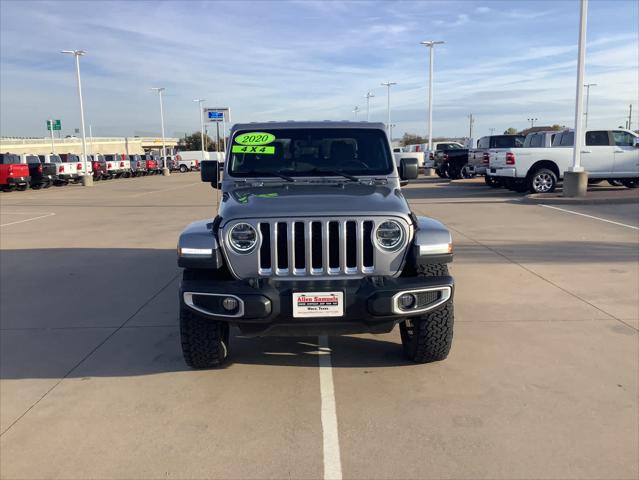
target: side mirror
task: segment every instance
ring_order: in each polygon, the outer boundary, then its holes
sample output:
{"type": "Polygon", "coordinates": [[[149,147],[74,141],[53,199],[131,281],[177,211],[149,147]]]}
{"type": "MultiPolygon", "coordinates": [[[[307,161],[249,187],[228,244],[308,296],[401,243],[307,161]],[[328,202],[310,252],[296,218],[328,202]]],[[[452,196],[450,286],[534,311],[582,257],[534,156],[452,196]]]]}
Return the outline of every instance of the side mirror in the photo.
{"type": "Polygon", "coordinates": [[[399,170],[400,180],[410,180],[417,179],[419,171],[418,168],[418,158],[402,158],[400,161],[399,170]]]}
{"type": "Polygon", "coordinates": [[[210,183],[213,188],[219,188],[219,181],[220,177],[219,172],[219,162],[216,160],[205,160],[200,163],[201,169],[200,168],[201,180],[204,182],[210,183]]]}

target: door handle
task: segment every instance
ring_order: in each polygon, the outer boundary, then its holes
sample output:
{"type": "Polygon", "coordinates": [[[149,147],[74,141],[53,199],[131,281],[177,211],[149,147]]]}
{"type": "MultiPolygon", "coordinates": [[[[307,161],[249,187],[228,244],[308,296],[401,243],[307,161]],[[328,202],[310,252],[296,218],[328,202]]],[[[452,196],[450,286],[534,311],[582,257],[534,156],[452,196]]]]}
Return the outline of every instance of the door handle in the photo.
{"type": "Polygon", "coordinates": [[[614,153],[624,153],[624,150],[622,149],[616,149],[615,148],[614,153]]]}
{"type": "Polygon", "coordinates": [[[581,153],[591,153],[591,150],[581,150],[581,153]]]}

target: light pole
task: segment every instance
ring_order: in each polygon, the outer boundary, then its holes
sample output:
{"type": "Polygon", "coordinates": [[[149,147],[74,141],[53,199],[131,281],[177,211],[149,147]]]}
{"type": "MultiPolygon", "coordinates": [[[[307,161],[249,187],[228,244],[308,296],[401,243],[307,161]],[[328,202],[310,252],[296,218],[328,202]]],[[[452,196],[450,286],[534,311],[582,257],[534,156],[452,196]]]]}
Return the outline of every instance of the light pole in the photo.
{"type": "Polygon", "coordinates": [[[193,101],[198,103],[199,107],[200,118],[201,130],[201,148],[202,160],[206,160],[205,156],[204,143],[204,127],[203,114],[203,110],[202,103],[207,100],[205,99],[194,99],[193,101]]]}
{"type": "Polygon", "coordinates": [[[87,53],[83,50],[65,50],[60,53],[74,55],[76,66],[76,76],[79,99],[81,122],[82,139],[83,159],[83,164],[84,174],[82,178],[82,182],[84,186],[93,186],[93,177],[89,173],[87,159],[86,137],[85,126],[82,91],[81,84],[80,67],[79,58],[87,53]]]}
{"type": "Polygon", "coordinates": [[[584,128],[588,128],[589,103],[589,95],[590,87],[594,86],[598,86],[597,85],[596,83],[588,83],[583,85],[586,89],[586,102],[584,118],[584,128]]]}
{"type": "Polygon", "coordinates": [[[530,128],[533,128],[534,126],[534,122],[539,120],[536,118],[528,118],[527,120],[531,123],[530,128]]]}
{"type": "Polygon", "coordinates": [[[390,87],[398,84],[396,82],[392,82],[388,81],[390,82],[385,82],[381,83],[382,86],[386,86],[387,88],[387,131],[390,135],[391,114],[390,105],[390,87]]]}
{"type": "Polygon", "coordinates": [[[570,197],[580,197],[586,195],[588,176],[581,165],[580,158],[582,145],[584,140],[582,121],[583,96],[585,61],[586,35],[588,4],[588,0],[580,0],[580,14],[578,56],[576,90],[575,115],[573,157],[573,163],[569,170],[564,173],[563,196],[570,197]]]}
{"type": "Polygon", "coordinates": [[[159,94],[160,110],[161,127],[162,145],[162,155],[164,159],[163,168],[162,170],[163,176],[170,176],[170,171],[168,165],[168,160],[166,151],[165,136],[164,122],[163,101],[163,93],[166,89],[163,87],[152,87],[151,90],[155,91],[159,94]]]}
{"type": "Polygon", "coordinates": [[[370,98],[376,97],[375,96],[372,92],[368,91],[365,97],[367,102],[366,106],[367,118],[366,116],[367,121],[370,121],[370,98]]]}
{"type": "Polygon", "coordinates": [[[429,110],[428,131],[428,146],[429,152],[432,151],[432,103],[433,81],[433,73],[434,51],[434,46],[440,44],[444,44],[444,41],[434,41],[423,41],[419,43],[425,46],[430,49],[429,54],[429,83],[428,106],[429,110]]]}
{"type": "Polygon", "coordinates": [[[354,118],[356,122],[358,119],[358,114],[360,110],[359,106],[356,105],[353,109],[352,111],[354,114],[354,118]]]}

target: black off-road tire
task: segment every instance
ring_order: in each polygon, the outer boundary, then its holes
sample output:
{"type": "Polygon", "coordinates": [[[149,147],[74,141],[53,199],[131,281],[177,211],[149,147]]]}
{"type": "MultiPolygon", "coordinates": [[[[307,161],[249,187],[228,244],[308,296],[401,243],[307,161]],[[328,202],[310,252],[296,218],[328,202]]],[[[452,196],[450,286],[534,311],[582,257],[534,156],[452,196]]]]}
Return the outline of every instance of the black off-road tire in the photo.
{"type": "MultiPolygon", "coordinates": [[[[447,357],[452,345],[454,317],[453,310],[453,301],[449,300],[442,306],[419,317],[407,319],[400,324],[400,332],[404,354],[409,360],[418,363],[426,363],[443,360],[447,357]]],[[[415,272],[416,276],[449,276],[448,264],[433,264],[431,265],[419,265],[415,272]]]]}
{"type": "Polygon", "coordinates": [[[229,343],[229,327],[228,323],[203,318],[196,315],[182,305],[180,309],[180,325],[182,352],[186,364],[195,369],[202,369],[213,368],[221,366],[227,358],[229,343]]]}
{"type": "Polygon", "coordinates": [[[400,324],[400,333],[405,356],[410,360],[416,363],[427,363],[446,359],[450,351],[452,345],[454,317],[452,300],[420,317],[408,319],[400,324]]]}

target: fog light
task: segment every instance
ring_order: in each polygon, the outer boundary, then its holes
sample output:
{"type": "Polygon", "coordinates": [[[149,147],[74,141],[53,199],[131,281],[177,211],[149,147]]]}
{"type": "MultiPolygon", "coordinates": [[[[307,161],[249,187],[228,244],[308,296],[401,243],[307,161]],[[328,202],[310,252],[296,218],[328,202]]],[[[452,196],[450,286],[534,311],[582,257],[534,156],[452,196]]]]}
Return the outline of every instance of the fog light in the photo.
{"type": "Polygon", "coordinates": [[[415,306],[416,301],[416,297],[412,294],[407,293],[400,296],[398,300],[398,304],[401,309],[406,310],[411,308],[415,306]]]}
{"type": "Polygon", "coordinates": [[[232,297],[227,297],[222,301],[222,305],[225,310],[230,312],[235,311],[238,307],[239,304],[237,299],[232,297]]]}

